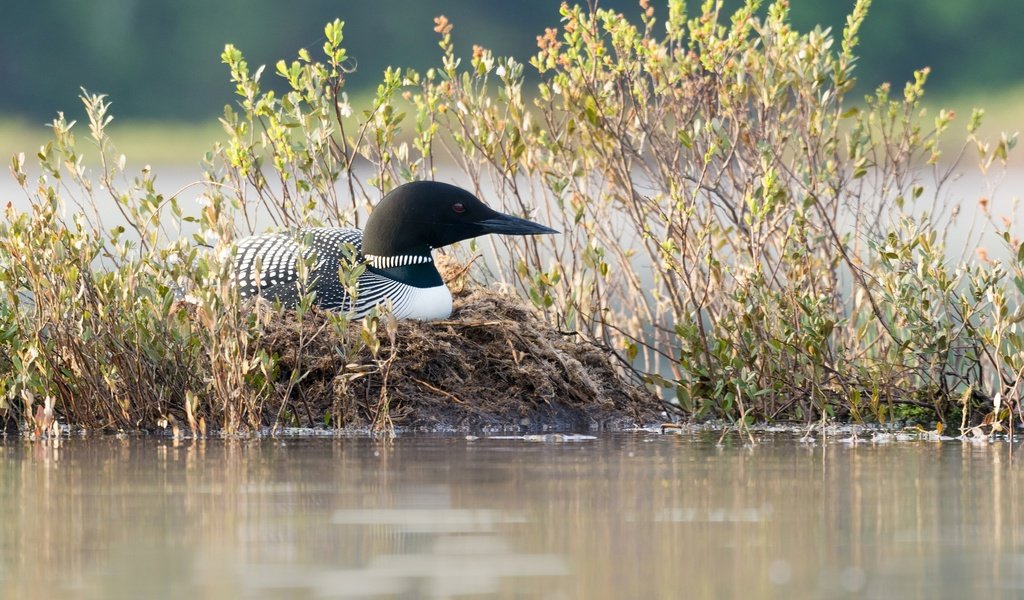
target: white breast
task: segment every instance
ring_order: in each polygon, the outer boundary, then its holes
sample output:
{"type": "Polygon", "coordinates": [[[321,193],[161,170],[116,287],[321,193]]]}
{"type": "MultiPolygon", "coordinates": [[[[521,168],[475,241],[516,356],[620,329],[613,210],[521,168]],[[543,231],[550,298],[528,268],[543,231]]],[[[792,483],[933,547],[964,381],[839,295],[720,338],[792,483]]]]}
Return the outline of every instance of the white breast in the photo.
{"type": "Polygon", "coordinates": [[[401,292],[391,297],[393,313],[398,319],[436,320],[448,318],[452,311],[452,296],[447,286],[442,285],[423,289],[410,286],[403,286],[401,292]]]}

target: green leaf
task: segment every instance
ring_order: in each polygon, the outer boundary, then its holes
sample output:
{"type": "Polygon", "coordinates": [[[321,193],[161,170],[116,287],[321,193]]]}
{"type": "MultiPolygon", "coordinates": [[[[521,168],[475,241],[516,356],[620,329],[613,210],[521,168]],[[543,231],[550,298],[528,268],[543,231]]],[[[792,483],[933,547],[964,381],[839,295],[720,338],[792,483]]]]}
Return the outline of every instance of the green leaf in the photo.
{"type": "Polygon", "coordinates": [[[587,95],[584,101],[584,108],[587,120],[591,125],[598,126],[600,122],[597,105],[596,101],[593,96],[587,95]]]}

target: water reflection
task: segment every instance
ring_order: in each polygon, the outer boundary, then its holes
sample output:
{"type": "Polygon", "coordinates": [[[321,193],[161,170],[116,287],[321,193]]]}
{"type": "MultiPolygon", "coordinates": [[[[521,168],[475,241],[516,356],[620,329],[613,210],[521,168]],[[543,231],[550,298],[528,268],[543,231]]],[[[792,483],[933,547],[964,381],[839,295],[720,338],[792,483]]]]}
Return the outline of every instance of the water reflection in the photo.
{"type": "Polygon", "coordinates": [[[800,444],[797,435],[779,434],[752,447],[735,437],[664,435],[633,433],[569,444],[463,438],[303,439],[176,443],[169,440],[72,439],[58,449],[12,439],[0,444],[0,597],[53,597],[66,594],[87,598],[184,597],[448,597],[464,595],[613,598],[1017,597],[1024,592],[1024,512],[1017,500],[1024,489],[1018,457],[1007,444],[977,446],[954,443],[800,444]]]}

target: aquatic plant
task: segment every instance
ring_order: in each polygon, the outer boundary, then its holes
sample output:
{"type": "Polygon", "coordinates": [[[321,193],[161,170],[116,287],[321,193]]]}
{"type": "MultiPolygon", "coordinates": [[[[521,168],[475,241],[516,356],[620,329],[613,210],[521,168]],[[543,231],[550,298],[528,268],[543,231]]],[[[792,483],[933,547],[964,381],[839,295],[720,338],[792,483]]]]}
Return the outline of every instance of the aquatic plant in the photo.
{"type": "Polygon", "coordinates": [[[473,182],[489,180],[507,206],[527,206],[543,196],[547,222],[561,223],[562,237],[531,241],[525,252],[509,247],[517,267],[497,272],[497,278],[517,283],[562,328],[583,332],[618,350],[644,372],[648,382],[673,391],[683,417],[755,420],[832,418],[885,421],[899,417],[898,405],[926,407],[940,421],[959,414],[962,424],[1005,422],[1020,403],[1021,241],[1012,235],[1012,206],[998,228],[1011,253],[1008,259],[949,263],[944,244],[959,215],[959,205],[948,197],[948,183],[973,151],[983,172],[1003,163],[1017,138],[1005,136],[992,146],[974,136],[983,113],[971,115],[966,142],[950,159],[944,138],[955,118],[946,110],[929,120],[921,103],[929,69],[918,70],[897,97],[886,83],[862,101],[853,100],[855,48],[870,2],[858,1],[837,41],[828,29],[799,33],[788,24],[788,2],[749,2],[725,19],[721,2],[705,1],[698,15],[686,16],[683,2],[671,1],[663,24],[646,0],[639,25],[612,11],[562,6],[562,29],[547,29],[531,64],[542,75],[534,93],[527,93],[522,65],[477,47],[469,67],[461,70],[450,41],[450,24],[439,22],[444,67],[420,79],[410,100],[434,130],[417,122],[417,132],[439,130],[449,135],[439,142],[473,182]]]}
{"type": "MultiPolygon", "coordinates": [[[[441,65],[425,72],[388,68],[367,109],[357,112],[344,92],[348,65],[340,20],[326,25],[322,60],[305,50],[273,67],[287,90],[264,89],[262,67],[252,71],[239,50],[228,44],[222,55],[240,100],[220,119],[227,137],[205,156],[200,207],[157,192],[150,169],[132,176],[104,130],[111,120],[104,96],[83,93],[91,141],[98,146],[99,164],[91,171],[76,145],[73,124],[60,115],[52,124],[55,139],[38,152],[41,175],[30,178],[24,156],[14,156],[11,169],[29,199],[30,211],[9,213],[0,230],[0,395],[8,414],[32,430],[38,405],[82,426],[131,429],[162,424],[204,432],[207,423],[229,432],[260,427],[297,413],[314,349],[330,334],[343,382],[386,373],[396,356],[395,329],[385,313],[351,324],[344,315],[311,316],[309,298],[294,313],[297,352],[281,370],[280,353],[267,350],[267,314],[239,302],[230,279],[231,244],[238,234],[271,227],[354,224],[382,193],[407,180],[436,177],[439,167],[453,165],[475,192],[508,213],[537,210],[564,235],[541,239],[472,241],[455,254],[468,260],[485,245],[503,260],[474,263],[474,278],[519,290],[551,324],[616,353],[652,387],[667,391],[680,417],[739,421],[831,418],[888,422],[915,408],[988,434],[1019,416],[1023,354],[1024,245],[1013,234],[1012,209],[1003,224],[983,214],[1011,251],[1004,260],[976,255],[954,265],[947,257],[946,241],[961,212],[946,190],[951,177],[972,154],[986,173],[1004,163],[1017,138],[1008,135],[991,145],[975,136],[982,114],[971,115],[966,142],[952,159],[945,140],[955,115],[944,111],[928,121],[921,106],[928,69],[917,71],[897,96],[886,83],[862,101],[852,100],[856,43],[870,2],[859,0],[837,40],[830,30],[796,31],[788,23],[788,2],[749,2],[729,16],[712,0],[689,16],[682,0],[669,0],[663,23],[646,0],[638,24],[613,11],[563,6],[561,27],[543,32],[527,78],[527,65],[477,46],[467,61],[455,55],[450,21],[439,16],[441,65]]],[[[373,423],[386,426],[390,396],[384,386],[373,423]]],[[[359,268],[341,274],[352,287],[359,268]]]]}

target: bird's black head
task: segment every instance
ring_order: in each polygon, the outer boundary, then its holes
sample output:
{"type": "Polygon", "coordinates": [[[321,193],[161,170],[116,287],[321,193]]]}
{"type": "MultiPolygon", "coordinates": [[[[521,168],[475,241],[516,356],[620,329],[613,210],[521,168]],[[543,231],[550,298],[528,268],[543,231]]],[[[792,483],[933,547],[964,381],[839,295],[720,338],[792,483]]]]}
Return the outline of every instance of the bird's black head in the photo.
{"type": "Polygon", "coordinates": [[[498,212],[488,207],[471,193],[458,187],[440,182],[420,181],[401,185],[386,195],[375,208],[368,219],[363,235],[363,252],[368,255],[387,256],[418,254],[428,255],[431,249],[490,233],[521,235],[559,233],[554,230],[531,221],[498,212]]]}

